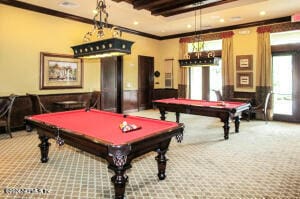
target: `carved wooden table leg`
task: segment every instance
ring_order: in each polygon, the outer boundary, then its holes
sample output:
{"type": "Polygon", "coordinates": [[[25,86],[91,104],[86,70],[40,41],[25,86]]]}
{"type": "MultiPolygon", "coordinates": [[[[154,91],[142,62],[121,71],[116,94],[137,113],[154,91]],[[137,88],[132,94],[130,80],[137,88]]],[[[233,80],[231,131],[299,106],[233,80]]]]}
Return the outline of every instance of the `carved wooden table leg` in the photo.
{"type": "Polygon", "coordinates": [[[161,150],[162,149],[157,149],[158,155],[155,159],[157,160],[158,168],[158,177],[160,180],[164,180],[166,176],[165,173],[167,158],[166,160],[165,154],[167,151],[167,149],[161,150]]]}
{"type": "Polygon", "coordinates": [[[49,158],[48,159],[49,146],[51,145],[48,141],[49,138],[48,137],[43,135],[39,135],[39,140],[40,138],[41,142],[39,145],[41,153],[41,161],[42,163],[46,163],[47,162],[49,158]]]}
{"type": "Polygon", "coordinates": [[[125,192],[125,188],[127,180],[128,180],[128,176],[125,175],[125,173],[126,169],[122,167],[117,167],[115,170],[114,168],[115,174],[111,179],[111,180],[114,184],[115,192],[115,199],[122,199],[126,196],[124,196],[125,192]]]}
{"type": "Polygon", "coordinates": [[[180,112],[176,112],[176,122],[179,123],[180,117],[180,112]]]}
{"type": "Polygon", "coordinates": [[[166,119],[165,115],[166,113],[164,109],[159,109],[161,115],[160,119],[163,120],[165,120],[166,119]]]}
{"type": "Polygon", "coordinates": [[[230,121],[226,120],[225,119],[223,128],[224,130],[224,138],[226,141],[229,137],[229,128],[230,130],[229,122],[230,121]]]}
{"type": "Polygon", "coordinates": [[[240,118],[238,115],[236,118],[235,116],[235,132],[238,133],[239,132],[240,118]]]}
{"type": "Polygon", "coordinates": [[[128,178],[125,173],[127,168],[131,168],[130,162],[131,161],[127,159],[127,155],[130,153],[131,147],[130,145],[126,145],[124,146],[109,146],[108,148],[109,154],[112,158],[113,159],[108,159],[109,163],[109,168],[113,170],[114,170],[115,174],[111,179],[111,180],[114,184],[115,192],[115,199],[123,199],[125,194],[125,188],[128,178]]]}

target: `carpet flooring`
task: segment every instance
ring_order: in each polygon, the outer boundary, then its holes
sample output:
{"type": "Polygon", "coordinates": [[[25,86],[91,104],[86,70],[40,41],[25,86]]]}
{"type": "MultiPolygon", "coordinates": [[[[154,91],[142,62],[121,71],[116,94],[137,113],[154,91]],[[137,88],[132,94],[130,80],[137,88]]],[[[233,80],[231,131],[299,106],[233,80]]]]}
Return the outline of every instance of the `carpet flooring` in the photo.
{"type": "MultiPolygon", "coordinates": [[[[149,153],[132,161],[132,168],[127,171],[128,180],[125,193],[127,199],[191,199],[214,198],[300,198],[300,124],[278,122],[248,121],[241,121],[240,133],[234,133],[234,124],[231,123],[229,140],[223,140],[223,125],[219,119],[192,115],[181,114],[181,122],[185,123],[185,127],[183,142],[179,143],[173,138],[167,153],[168,160],[165,180],[159,181],[157,177],[157,165],[155,159],[156,153],[149,153]]],[[[86,153],[67,145],[60,148],[51,140],[49,155],[49,162],[45,164],[40,163],[39,139],[35,131],[31,132],[20,131],[14,132],[11,140],[7,134],[0,134],[0,198],[64,198],[109,199],[114,197],[114,187],[110,180],[113,172],[108,169],[106,161],[98,157],[86,153]]],[[[135,115],[160,119],[158,110],[147,110],[131,114],[135,115]]],[[[167,120],[175,121],[175,116],[172,112],[167,115],[167,120]]]]}

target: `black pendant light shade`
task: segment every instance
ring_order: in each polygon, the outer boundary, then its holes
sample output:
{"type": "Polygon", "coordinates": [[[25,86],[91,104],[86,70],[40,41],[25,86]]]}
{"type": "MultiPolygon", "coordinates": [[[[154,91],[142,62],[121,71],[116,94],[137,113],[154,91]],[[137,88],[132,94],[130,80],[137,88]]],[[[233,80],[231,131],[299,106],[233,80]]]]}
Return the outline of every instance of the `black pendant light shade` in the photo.
{"type": "Polygon", "coordinates": [[[209,66],[218,65],[219,63],[219,58],[213,57],[200,57],[202,58],[186,59],[179,60],[179,64],[181,67],[198,66],[209,66]]]}
{"type": "Polygon", "coordinates": [[[70,47],[73,49],[75,58],[97,58],[113,56],[119,56],[127,54],[131,54],[131,47],[134,42],[122,39],[121,40],[122,32],[118,27],[113,26],[110,29],[112,34],[112,38],[106,39],[101,39],[105,37],[105,33],[104,29],[110,27],[111,25],[108,24],[108,13],[106,10],[107,6],[106,5],[105,0],[97,0],[96,7],[94,11],[94,16],[93,20],[94,24],[93,29],[85,34],[83,39],[85,43],[70,47]],[[97,36],[97,41],[91,42],[93,36],[97,36]]]}
{"type": "Polygon", "coordinates": [[[72,46],[71,48],[73,49],[75,58],[83,57],[86,58],[97,58],[113,56],[119,56],[127,54],[131,54],[131,47],[134,42],[117,38],[111,38],[109,39],[101,40],[93,42],[80,44],[81,45],[72,46]]]}

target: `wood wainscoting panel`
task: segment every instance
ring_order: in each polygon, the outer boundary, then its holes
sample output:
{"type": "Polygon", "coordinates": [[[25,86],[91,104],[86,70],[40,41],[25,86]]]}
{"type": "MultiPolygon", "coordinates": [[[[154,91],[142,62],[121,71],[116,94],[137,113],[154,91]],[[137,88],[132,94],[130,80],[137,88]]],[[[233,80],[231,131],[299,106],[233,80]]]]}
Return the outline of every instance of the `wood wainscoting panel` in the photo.
{"type": "MultiPolygon", "coordinates": [[[[23,129],[25,128],[24,123],[24,117],[33,114],[31,101],[29,97],[24,95],[23,96],[19,95],[15,100],[14,104],[13,105],[12,112],[11,125],[12,131],[23,129]]],[[[60,101],[88,101],[90,98],[90,94],[91,93],[88,92],[84,93],[69,93],[51,94],[47,94],[39,95],[40,99],[43,104],[49,111],[53,112],[60,111],[64,111],[60,109],[53,103],[60,101]]],[[[3,98],[7,98],[7,96],[2,96],[0,99],[3,98]]]]}
{"type": "Polygon", "coordinates": [[[134,112],[138,111],[138,91],[136,90],[124,90],[123,93],[123,113],[130,112],[134,112]]]}

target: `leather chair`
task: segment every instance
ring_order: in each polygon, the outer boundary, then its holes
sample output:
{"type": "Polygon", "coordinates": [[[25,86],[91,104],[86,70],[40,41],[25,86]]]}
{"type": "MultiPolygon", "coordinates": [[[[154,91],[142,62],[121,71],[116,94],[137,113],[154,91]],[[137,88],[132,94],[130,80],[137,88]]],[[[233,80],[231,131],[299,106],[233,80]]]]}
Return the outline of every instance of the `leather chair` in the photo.
{"type": "Polygon", "coordinates": [[[267,124],[268,120],[268,112],[267,112],[271,96],[274,93],[271,91],[268,93],[267,93],[266,97],[264,101],[265,102],[263,102],[258,105],[254,107],[251,107],[250,110],[250,114],[248,115],[252,115],[252,113],[262,113],[265,121],[267,124]]]}
{"type": "Polygon", "coordinates": [[[11,115],[14,102],[17,96],[13,94],[11,94],[8,98],[3,100],[0,105],[0,127],[5,127],[5,131],[10,135],[10,138],[12,138],[11,129],[11,115]]]}
{"type": "Polygon", "coordinates": [[[100,98],[101,94],[100,96],[100,91],[93,91],[91,94],[90,101],[89,99],[88,106],[89,108],[100,109],[100,98]]]}
{"type": "MultiPolygon", "coordinates": [[[[32,110],[34,115],[37,114],[50,113],[50,111],[46,109],[44,105],[42,103],[38,95],[34,94],[31,94],[27,93],[26,95],[30,97],[32,105],[32,110]]],[[[30,125],[26,124],[25,123],[25,127],[27,132],[31,132],[33,128],[30,125]]]]}
{"type": "Polygon", "coordinates": [[[44,105],[42,103],[38,95],[34,94],[31,94],[27,93],[27,96],[29,96],[31,100],[32,104],[32,108],[33,114],[39,114],[46,113],[50,113],[50,111],[46,109],[44,105]]]}
{"type": "Polygon", "coordinates": [[[223,99],[221,92],[218,90],[212,90],[215,92],[217,99],[217,101],[222,101],[223,99]]]}

